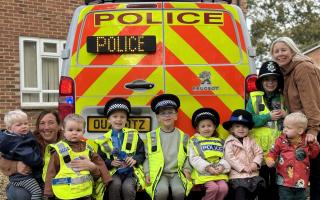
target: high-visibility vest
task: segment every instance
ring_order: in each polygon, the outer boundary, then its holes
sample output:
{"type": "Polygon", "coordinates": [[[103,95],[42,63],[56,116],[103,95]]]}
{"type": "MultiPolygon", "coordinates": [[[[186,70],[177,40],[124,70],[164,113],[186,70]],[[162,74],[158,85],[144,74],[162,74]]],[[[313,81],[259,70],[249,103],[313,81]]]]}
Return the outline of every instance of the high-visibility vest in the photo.
{"type": "MultiPolygon", "coordinates": [[[[160,128],[159,128],[146,134],[146,141],[148,153],[149,169],[150,180],[151,184],[146,187],[146,191],[153,200],[154,198],[155,190],[158,183],[160,179],[164,166],[164,160],[160,136],[160,128]]],[[[182,182],[185,189],[185,195],[187,196],[193,186],[192,182],[190,181],[184,176],[183,169],[184,164],[187,159],[188,151],[188,136],[184,134],[181,130],[179,130],[180,138],[178,153],[178,174],[182,182]]]]}
{"type": "MultiPolygon", "coordinates": [[[[133,129],[123,128],[122,130],[124,134],[124,137],[121,149],[121,151],[125,151],[128,156],[133,156],[137,150],[137,146],[139,137],[137,130],[133,129]]],[[[111,157],[112,152],[114,148],[112,143],[112,139],[111,135],[112,133],[112,129],[105,134],[94,141],[99,145],[99,146],[102,152],[106,154],[107,158],[110,159],[111,157]]],[[[134,174],[138,180],[137,186],[137,190],[141,190],[145,188],[145,179],[142,165],[138,165],[137,167],[133,167],[134,174]]],[[[117,170],[117,168],[114,168],[110,170],[109,171],[112,176],[117,170]]],[[[118,157],[113,155],[115,159],[116,158],[118,157]]]]}
{"type": "MultiPolygon", "coordinates": [[[[203,159],[209,162],[213,165],[218,164],[219,160],[224,157],[223,156],[223,143],[221,139],[220,138],[212,137],[208,138],[201,136],[193,136],[190,140],[195,153],[203,159]]],[[[201,184],[205,183],[209,181],[222,180],[228,180],[228,175],[224,174],[215,175],[203,174],[199,173],[196,169],[193,169],[191,176],[194,181],[195,184],[201,184]]]]}
{"type": "MultiPolygon", "coordinates": [[[[252,129],[251,134],[252,138],[254,138],[257,143],[263,150],[264,154],[268,153],[274,143],[276,138],[281,134],[280,130],[278,130],[278,122],[276,121],[270,120],[265,126],[261,127],[257,127],[252,129]]],[[[252,101],[252,105],[255,112],[255,113],[260,115],[262,114],[266,114],[271,113],[269,109],[266,105],[263,98],[264,92],[260,91],[254,91],[256,92],[251,92],[250,95],[252,101]],[[260,109],[261,107],[265,108],[261,111],[260,109]],[[265,106],[260,106],[260,105],[264,105],[265,106]]],[[[281,109],[283,109],[283,99],[284,98],[280,97],[281,105],[281,109]]]]}
{"type": "Polygon", "coordinates": [[[60,165],[60,169],[56,176],[52,180],[52,187],[54,195],[60,199],[74,199],[83,197],[91,195],[93,190],[93,179],[88,170],[84,170],[79,172],[75,172],[70,166],[70,161],[76,159],[77,159],[81,156],[89,157],[91,149],[88,145],[84,151],[80,152],[74,152],[68,144],[62,141],[55,144],[51,144],[49,145],[55,149],[59,156],[60,165]]]}
{"type": "Polygon", "coordinates": [[[51,154],[50,153],[50,147],[49,145],[45,148],[44,157],[43,155],[44,164],[42,172],[42,179],[45,183],[46,178],[47,170],[50,159],[51,154]]]}

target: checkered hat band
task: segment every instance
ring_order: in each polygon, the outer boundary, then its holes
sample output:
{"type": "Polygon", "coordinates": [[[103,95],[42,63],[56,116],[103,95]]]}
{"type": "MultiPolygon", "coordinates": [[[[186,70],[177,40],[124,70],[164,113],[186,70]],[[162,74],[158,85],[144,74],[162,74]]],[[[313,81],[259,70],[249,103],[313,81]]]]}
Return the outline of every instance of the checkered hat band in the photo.
{"type": "Polygon", "coordinates": [[[212,113],[208,112],[203,112],[201,113],[200,113],[196,116],[194,121],[197,121],[199,117],[206,115],[207,116],[212,116],[215,120],[215,117],[212,113]]]}
{"type": "Polygon", "coordinates": [[[155,109],[156,111],[159,107],[172,106],[177,107],[177,105],[174,101],[170,100],[162,100],[164,101],[160,101],[155,105],[155,109]]]}
{"type": "Polygon", "coordinates": [[[249,121],[245,119],[240,115],[241,116],[235,117],[237,116],[232,116],[229,121],[236,121],[245,122],[249,122],[249,121]]]}
{"type": "Polygon", "coordinates": [[[128,112],[129,113],[130,112],[128,107],[124,104],[115,104],[111,105],[107,111],[107,116],[111,111],[116,110],[124,110],[128,112]]]}

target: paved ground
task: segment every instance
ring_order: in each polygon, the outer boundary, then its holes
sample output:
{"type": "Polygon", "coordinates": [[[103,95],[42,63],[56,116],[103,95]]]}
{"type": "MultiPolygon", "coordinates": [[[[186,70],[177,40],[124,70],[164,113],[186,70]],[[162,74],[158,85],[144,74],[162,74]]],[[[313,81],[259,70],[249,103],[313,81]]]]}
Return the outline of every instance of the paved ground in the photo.
{"type": "Polygon", "coordinates": [[[1,171],[0,174],[0,200],[4,200],[6,199],[5,190],[5,189],[7,185],[8,180],[6,176],[5,178],[5,176],[1,174],[1,171]]]}

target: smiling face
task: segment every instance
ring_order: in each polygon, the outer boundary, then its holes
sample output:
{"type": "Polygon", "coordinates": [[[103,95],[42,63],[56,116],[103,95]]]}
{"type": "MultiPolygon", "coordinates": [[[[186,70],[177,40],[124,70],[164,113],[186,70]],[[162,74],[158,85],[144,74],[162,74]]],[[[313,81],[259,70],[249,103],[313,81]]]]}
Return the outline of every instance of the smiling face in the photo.
{"type": "Polygon", "coordinates": [[[270,76],[263,77],[261,83],[262,81],[262,86],[265,92],[272,92],[276,90],[278,86],[278,81],[275,75],[268,75],[270,76]]]}
{"type": "Polygon", "coordinates": [[[249,132],[249,128],[247,126],[237,123],[233,123],[230,129],[230,131],[235,137],[239,138],[243,138],[247,136],[249,132]]]}
{"type": "Polygon", "coordinates": [[[291,62],[292,59],[294,55],[293,51],[290,48],[290,47],[283,42],[278,42],[274,44],[272,51],[272,56],[274,60],[274,61],[278,63],[280,67],[284,66],[291,62]]]}
{"type": "Polygon", "coordinates": [[[51,113],[47,113],[49,114],[45,114],[39,122],[39,126],[38,129],[40,134],[44,141],[49,142],[47,143],[52,143],[57,141],[58,134],[60,130],[60,126],[55,115],[51,113]]]}
{"type": "Polygon", "coordinates": [[[211,137],[213,134],[216,128],[216,127],[212,121],[213,120],[205,119],[200,121],[197,127],[197,129],[200,135],[204,136],[205,137],[211,137]]]}
{"type": "Polygon", "coordinates": [[[116,111],[111,114],[110,115],[108,118],[108,122],[111,124],[112,128],[112,129],[116,130],[120,130],[125,127],[127,120],[127,113],[124,111],[123,111],[119,110],[121,111],[116,111]]]}
{"type": "Polygon", "coordinates": [[[173,108],[160,108],[158,115],[157,113],[157,118],[160,125],[163,127],[170,129],[174,127],[174,124],[177,119],[177,111],[173,108]]]}
{"type": "Polygon", "coordinates": [[[81,140],[84,133],[84,124],[81,122],[76,121],[72,120],[68,120],[66,123],[65,121],[64,134],[65,139],[71,142],[77,142],[81,140]]]}

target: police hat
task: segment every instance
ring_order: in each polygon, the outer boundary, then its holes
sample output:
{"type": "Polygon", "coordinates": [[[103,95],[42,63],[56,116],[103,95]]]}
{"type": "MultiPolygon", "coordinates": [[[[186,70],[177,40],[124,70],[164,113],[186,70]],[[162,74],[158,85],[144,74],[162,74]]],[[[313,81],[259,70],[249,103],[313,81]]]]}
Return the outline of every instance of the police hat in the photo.
{"type": "Polygon", "coordinates": [[[196,128],[201,120],[208,119],[212,121],[215,125],[217,127],[218,127],[220,122],[220,118],[218,112],[215,110],[211,108],[200,108],[193,113],[192,118],[192,125],[195,129],[196,128]]]}
{"type": "Polygon", "coordinates": [[[105,105],[104,109],[104,113],[108,118],[114,111],[118,111],[121,110],[126,112],[128,117],[129,117],[129,113],[131,112],[131,106],[129,101],[123,98],[119,98],[121,97],[117,98],[113,98],[108,101],[105,105]]]}
{"type": "Polygon", "coordinates": [[[233,124],[235,123],[244,125],[250,129],[252,129],[254,125],[253,119],[251,113],[248,112],[248,111],[240,109],[238,109],[233,111],[229,120],[229,121],[224,122],[223,125],[224,129],[229,130],[232,125],[233,124]]]}
{"type": "Polygon", "coordinates": [[[159,109],[162,108],[173,108],[177,111],[180,106],[180,102],[179,98],[175,95],[171,94],[161,94],[153,99],[151,103],[151,108],[154,113],[159,114],[159,109]]]}
{"type": "Polygon", "coordinates": [[[258,90],[264,90],[262,85],[262,81],[264,77],[271,75],[273,75],[277,78],[278,82],[278,86],[277,89],[283,89],[284,80],[283,75],[280,69],[280,67],[276,62],[272,61],[268,61],[263,63],[259,71],[259,73],[258,77],[256,81],[256,86],[258,90]]]}

